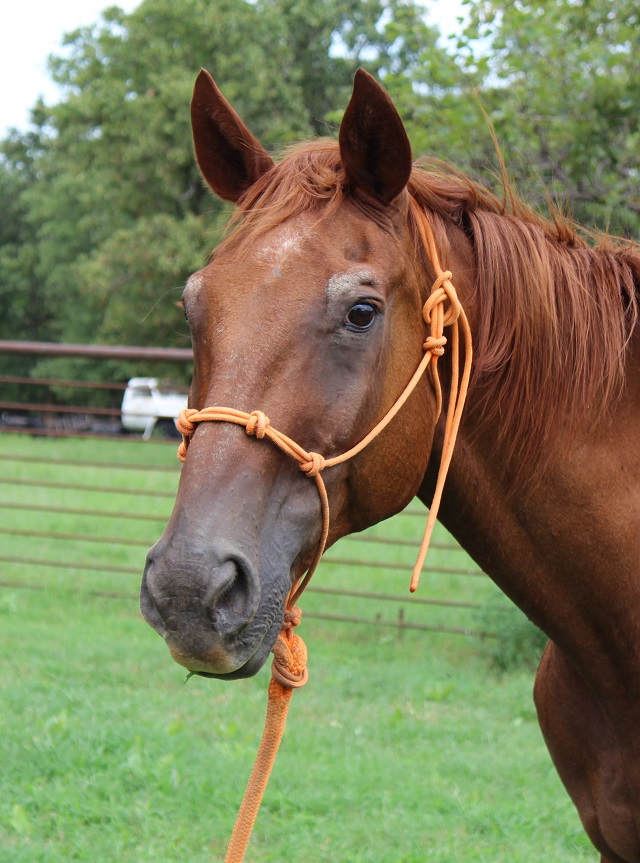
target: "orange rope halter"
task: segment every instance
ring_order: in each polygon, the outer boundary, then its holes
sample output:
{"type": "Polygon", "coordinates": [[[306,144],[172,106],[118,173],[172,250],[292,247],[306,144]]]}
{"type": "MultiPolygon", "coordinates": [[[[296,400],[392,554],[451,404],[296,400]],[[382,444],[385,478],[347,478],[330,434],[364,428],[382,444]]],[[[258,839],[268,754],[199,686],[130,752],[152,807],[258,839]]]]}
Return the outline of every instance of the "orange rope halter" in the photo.
{"type": "Polygon", "coordinates": [[[437,368],[437,358],[443,354],[447,339],[443,334],[444,327],[451,326],[452,377],[441,459],[432,503],[410,585],[411,592],[416,590],[435,523],[468,389],[472,357],[472,341],[468,322],[451,281],[452,272],[442,270],[428,219],[414,199],[410,198],[410,211],[417,225],[424,248],[436,273],[436,280],[423,307],[423,318],[430,327],[430,333],[423,346],[425,354],[410,381],[388,412],[360,442],[346,452],[328,459],[315,452],[309,452],[271,425],[268,417],[259,410],[248,413],[225,407],[207,407],[202,410],[184,409],[178,417],[177,426],[184,437],[178,449],[178,458],[183,462],[197,423],[209,421],[230,422],[244,427],[248,435],[270,440],[286,454],[298,461],[300,469],[316,482],[321,504],[322,518],[321,537],[309,569],[292,587],[286,606],[283,627],[275,643],[265,728],[256,759],[232,834],[224,863],[242,863],[260,805],[284,730],[292,690],[303,685],[307,679],[306,662],[307,654],[303,641],[292,630],[300,623],[301,613],[295,606],[318,565],[326,546],[330,524],[330,509],[325,485],[321,475],[323,470],[347,461],[363,450],[395,417],[416,387],[427,368],[431,366],[438,418],[442,408],[442,393],[437,368]],[[459,323],[463,331],[465,349],[464,366],[460,376],[459,351],[459,323]]]}

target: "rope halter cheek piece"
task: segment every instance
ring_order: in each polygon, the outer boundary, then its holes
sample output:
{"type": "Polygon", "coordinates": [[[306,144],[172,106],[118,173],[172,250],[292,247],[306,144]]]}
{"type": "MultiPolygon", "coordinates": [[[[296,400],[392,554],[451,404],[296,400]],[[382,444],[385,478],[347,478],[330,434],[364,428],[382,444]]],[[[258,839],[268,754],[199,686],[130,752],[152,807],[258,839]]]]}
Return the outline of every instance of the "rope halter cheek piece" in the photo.
{"type": "Polygon", "coordinates": [[[425,214],[414,199],[409,197],[410,211],[419,232],[423,246],[436,273],[436,279],[423,309],[423,319],[431,330],[423,346],[425,354],[408,384],[388,412],[360,442],[346,452],[328,459],[315,452],[309,452],[271,425],[269,418],[259,409],[248,413],[225,407],[207,407],[201,410],[185,409],[180,414],[176,424],[183,437],[177,457],[184,462],[191,438],[199,422],[228,422],[243,426],[248,436],[269,440],[288,456],[297,460],[301,471],[316,482],[321,505],[322,519],[321,536],[309,569],[292,587],[287,603],[282,630],[276,639],[264,733],[228,848],[224,863],[242,863],[284,729],[289,702],[293,689],[304,685],[307,679],[306,661],[307,655],[304,643],[293,631],[300,621],[301,613],[296,604],[318,565],[326,546],[330,524],[330,508],[322,473],[325,469],[347,461],[362,451],[397,415],[430,365],[436,400],[436,419],[440,416],[443,398],[437,367],[438,358],[444,354],[447,338],[442,334],[445,327],[451,327],[452,375],[441,459],[434,494],[417,560],[412,573],[410,591],[416,590],[435,524],[447,474],[451,461],[467,393],[472,361],[472,340],[468,322],[451,281],[452,273],[441,268],[431,227],[425,214]],[[460,326],[464,336],[464,366],[460,375],[460,326]]]}

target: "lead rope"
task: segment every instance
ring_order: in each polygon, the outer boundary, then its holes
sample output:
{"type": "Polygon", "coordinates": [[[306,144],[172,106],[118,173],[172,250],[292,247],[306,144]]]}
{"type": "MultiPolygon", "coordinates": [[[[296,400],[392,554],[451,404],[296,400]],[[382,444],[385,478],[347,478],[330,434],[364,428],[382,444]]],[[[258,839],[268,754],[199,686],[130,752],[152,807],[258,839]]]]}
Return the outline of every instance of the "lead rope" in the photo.
{"type": "Polygon", "coordinates": [[[296,604],[318,565],[326,546],[330,524],[330,513],[327,492],[321,473],[326,468],[345,462],[363,450],[394,418],[414,390],[427,368],[431,366],[438,418],[442,408],[442,393],[437,368],[437,358],[443,354],[447,339],[443,334],[444,327],[451,326],[452,375],[441,459],[433,498],[423,538],[410,583],[411,592],[416,590],[435,523],[467,393],[472,361],[472,340],[468,322],[451,281],[452,273],[441,268],[432,231],[427,218],[414,199],[410,198],[410,208],[426,252],[436,273],[436,280],[423,309],[423,318],[431,329],[423,347],[425,354],[410,381],[389,411],[359,443],[341,455],[326,460],[321,454],[307,451],[294,441],[271,426],[269,419],[261,410],[248,413],[225,407],[209,407],[202,410],[185,409],[180,414],[176,424],[183,437],[177,457],[183,462],[197,423],[208,421],[222,421],[244,426],[248,435],[270,440],[286,454],[298,461],[300,469],[316,482],[321,504],[322,518],[321,537],[309,569],[292,588],[286,606],[283,625],[273,649],[274,656],[264,731],[256,758],[232,833],[224,863],[242,863],[284,731],[292,691],[307,682],[307,652],[303,641],[293,630],[300,623],[301,613],[296,604]],[[460,325],[463,332],[465,350],[463,371],[460,377],[460,325]]]}
{"type": "Polygon", "coordinates": [[[269,684],[267,708],[264,731],[229,843],[224,863],[242,863],[277,754],[284,731],[292,692],[306,683],[308,676],[307,667],[307,651],[303,640],[293,632],[293,628],[300,623],[301,615],[299,608],[294,607],[286,609],[283,627],[276,640],[273,650],[272,676],[269,684]]]}

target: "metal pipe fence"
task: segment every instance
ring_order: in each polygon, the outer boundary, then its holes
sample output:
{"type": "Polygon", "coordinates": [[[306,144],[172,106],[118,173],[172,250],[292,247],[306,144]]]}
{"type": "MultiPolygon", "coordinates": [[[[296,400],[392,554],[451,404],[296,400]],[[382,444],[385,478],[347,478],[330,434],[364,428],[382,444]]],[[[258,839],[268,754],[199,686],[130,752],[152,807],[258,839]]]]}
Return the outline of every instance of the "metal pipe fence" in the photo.
{"type": "MultiPolygon", "coordinates": [[[[59,403],[59,387],[111,390],[122,395],[127,381],[80,381],[44,376],[4,375],[0,381],[0,590],[79,590],[94,596],[136,599],[146,551],[160,535],[171,508],[180,474],[174,447],[160,437],[146,441],[110,427],[105,433],[63,427],[41,428],[38,417],[76,415],[117,419],[120,410],[59,403]],[[24,387],[25,400],[2,399],[4,385],[24,387]],[[56,395],[40,401],[29,394],[31,387],[52,388],[56,395]],[[22,411],[29,415],[28,425],[13,424],[10,411],[22,411]]],[[[305,617],[322,621],[355,623],[459,635],[491,636],[482,622],[484,610],[498,591],[442,529],[436,533],[419,595],[408,594],[408,582],[422,527],[416,517],[426,518],[426,509],[414,503],[402,514],[361,534],[347,537],[327,552],[305,598],[305,617]]],[[[0,342],[0,354],[83,357],[137,361],[143,375],[149,363],[191,360],[191,351],[0,342]]]]}

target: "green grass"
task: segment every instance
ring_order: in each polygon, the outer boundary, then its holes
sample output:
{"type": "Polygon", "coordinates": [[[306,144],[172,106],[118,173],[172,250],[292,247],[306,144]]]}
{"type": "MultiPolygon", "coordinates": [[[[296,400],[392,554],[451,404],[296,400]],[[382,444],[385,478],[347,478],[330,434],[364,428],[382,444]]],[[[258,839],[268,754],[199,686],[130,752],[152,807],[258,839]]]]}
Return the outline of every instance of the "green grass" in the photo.
{"type": "MultiPolygon", "coordinates": [[[[161,639],[140,618],[135,597],[140,576],[0,564],[1,580],[47,588],[4,587],[0,597],[0,863],[132,863],[221,861],[262,730],[267,671],[250,680],[225,684],[187,676],[171,659],[161,639]],[[122,598],[107,598],[89,592],[94,589],[121,591],[122,598]]],[[[480,861],[577,863],[596,860],[544,748],[531,702],[531,671],[492,672],[482,642],[469,637],[337,624],[306,618],[300,628],[310,653],[310,682],[294,695],[287,730],[246,860],[251,863],[292,859],[308,863],[404,863],[480,861]]],[[[155,539],[170,508],[178,475],[82,468],[83,483],[90,472],[99,484],[152,490],[150,498],[4,486],[0,497],[68,505],[158,512],[158,524],[48,515],[28,516],[18,510],[2,509],[2,525],[47,527],[82,532],[155,539]]],[[[172,463],[172,448],[21,439],[0,438],[0,452],[172,463]]],[[[71,556],[142,569],[143,547],[22,539],[22,552],[32,557],[71,556]]],[[[318,581],[357,585],[403,591],[408,575],[399,574],[397,586],[384,584],[385,574],[328,566],[317,572],[318,581]]],[[[491,599],[493,589],[483,578],[426,578],[421,590],[491,599]]],[[[4,462],[3,476],[54,478],[60,468],[4,462]]],[[[16,554],[16,541],[2,536],[1,554],[16,554]]],[[[336,613],[350,613],[350,601],[333,600],[336,613]]],[[[305,610],[323,599],[311,593],[302,603],[305,610]]],[[[82,480],[75,468],[65,468],[66,479],[82,480]]],[[[422,530],[417,519],[398,531],[422,530]]]]}
{"type": "MultiPolygon", "coordinates": [[[[36,557],[41,560],[100,563],[128,568],[137,575],[94,572],[91,576],[95,590],[125,590],[136,581],[147,550],[160,534],[175,498],[179,472],[174,446],[127,441],[63,440],[32,439],[22,436],[0,435],[0,513],[2,528],[122,539],[138,545],[45,538],[15,538],[0,532],[0,555],[36,557]],[[92,492],[19,484],[24,481],[32,482],[77,483],[98,488],[92,492]],[[80,510],[80,513],[26,513],[19,506],[36,502],[43,506],[80,510]],[[100,462],[105,466],[54,465],[41,461],[48,458],[100,462]],[[96,520],[85,514],[94,509],[113,511],[114,517],[96,520]],[[162,472],[125,469],[122,464],[163,467],[162,472]],[[155,518],[149,522],[120,516],[116,513],[146,514],[155,518]],[[13,455],[30,461],[10,460],[13,455]],[[110,486],[110,493],[98,490],[110,486]]],[[[330,551],[304,602],[308,613],[330,613],[396,622],[402,606],[407,624],[477,629],[481,622],[477,610],[423,605],[424,599],[447,600],[484,604],[497,594],[496,588],[484,577],[442,573],[442,566],[464,571],[475,567],[462,552],[442,551],[436,544],[448,539],[438,527],[419,593],[412,602],[407,587],[424,524],[423,517],[403,516],[370,529],[370,537],[395,537],[415,543],[413,548],[361,542],[362,537],[348,538],[330,551]],[[394,604],[351,597],[331,598],[313,592],[316,586],[401,595],[402,601],[394,604]],[[331,563],[335,558],[356,560],[364,558],[397,566],[398,570],[382,570],[372,566],[347,566],[331,563]]],[[[36,581],[61,587],[68,582],[68,572],[39,566],[36,581]]],[[[3,563],[4,577],[33,583],[34,577],[26,566],[3,563]]]]}

